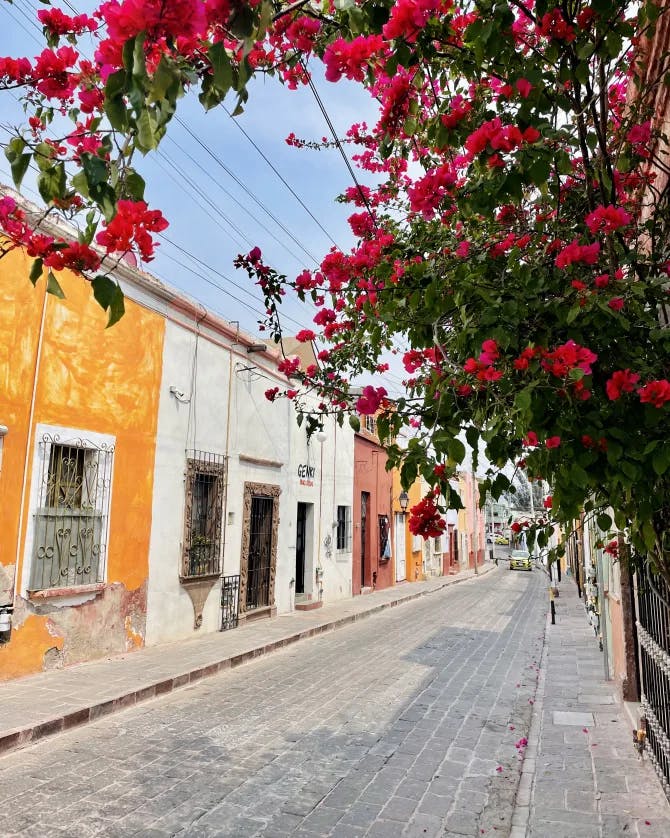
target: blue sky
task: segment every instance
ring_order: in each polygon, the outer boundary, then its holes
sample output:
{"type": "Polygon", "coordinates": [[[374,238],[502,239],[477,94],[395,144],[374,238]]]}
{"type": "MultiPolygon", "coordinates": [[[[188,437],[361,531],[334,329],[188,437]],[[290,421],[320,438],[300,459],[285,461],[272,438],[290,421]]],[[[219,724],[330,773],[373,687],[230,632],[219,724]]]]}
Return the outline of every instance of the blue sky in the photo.
{"type": "MultiPolygon", "coordinates": [[[[270,264],[292,277],[324,256],[333,241],[347,249],[353,241],[346,220],[352,209],[334,202],[334,198],[353,182],[339,154],[335,150],[313,151],[289,147],[284,140],[291,131],[300,137],[318,140],[329,132],[310,90],[287,91],[276,79],[259,78],[250,85],[250,99],[244,114],[233,121],[221,107],[205,113],[193,95],[182,101],[178,116],[212,153],[201,147],[180,124],[173,123],[157,155],[150,155],[137,165],[147,182],[147,198],[151,205],[161,208],[171,224],[153,262],[145,267],[164,281],[174,285],[248,331],[255,332],[261,308],[260,297],[246,276],[232,267],[233,257],[257,244],[270,264]],[[238,121],[326,230],[327,237],[234,124],[238,121]],[[216,155],[242,184],[243,188],[211,157],[216,155]],[[198,257],[208,268],[181,252],[175,244],[198,257]],[[290,231],[292,238],[270,215],[290,231]]],[[[17,0],[12,6],[0,0],[0,55],[36,55],[43,47],[36,11],[45,7],[36,0],[17,0]]],[[[367,95],[354,85],[328,83],[317,77],[317,87],[340,137],[354,121],[374,120],[374,109],[367,95]]],[[[313,312],[296,302],[287,305],[285,326],[288,333],[310,325],[313,312]]],[[[4,91],[1,112],[3,126],[20,124],[24,115],[13,96],[4,91]]],[[[90,12],[97,4],[91,0],[69,0],[77,12],[90,12]]],[[[3,154],[0,158],[0,180],[11,183],[8,165],[3,154]]],[[[29,198],[36,199],[27,175],[24,191],[29,198]]],[[[233,96],[224,104],[232,111],[233,96]]],[[[66,4],[54,2],[68,12],[66,4]]],[[[0,137],[4,141],[8,134],[3,130],[0,137]]]]}

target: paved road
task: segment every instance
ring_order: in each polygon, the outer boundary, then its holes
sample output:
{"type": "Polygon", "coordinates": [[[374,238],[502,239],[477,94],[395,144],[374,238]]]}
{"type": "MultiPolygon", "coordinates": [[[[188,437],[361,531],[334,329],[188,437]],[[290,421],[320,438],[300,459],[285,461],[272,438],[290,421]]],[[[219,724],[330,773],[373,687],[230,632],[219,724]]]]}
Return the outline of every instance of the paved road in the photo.
{"type": "Polygon", "coordinates": [[[309,640],[165,698],[147,703],[0,759],[0,835],[45,836],[212,836],[282,838],[287,836],[347,838],[370,836],[419,838],[508,834],[519,773],[518,740],[528,732],[546,612],[544,574],[511,573],[501,567],[481,579],[443,590],[330,634],[309,640]]]}

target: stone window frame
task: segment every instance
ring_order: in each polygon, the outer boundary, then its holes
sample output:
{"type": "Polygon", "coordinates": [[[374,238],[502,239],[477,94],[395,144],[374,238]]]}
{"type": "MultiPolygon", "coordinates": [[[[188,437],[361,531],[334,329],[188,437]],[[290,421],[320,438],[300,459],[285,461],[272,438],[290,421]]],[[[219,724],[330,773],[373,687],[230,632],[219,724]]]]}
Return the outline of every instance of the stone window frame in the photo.
{"type": "Polygon", "coordinates": [[[111,529],[111,518],[116,439],[114,435],[58,425],[38,423],[35,427],[28,513],[28,524],[23,549],[20,592],[22,597],[60,597],[58,604],[78,604],[89,598],[89,589],[102,589],[107,582],[108,558],[107,550],[111,529]],[[101,478],[104,482],[104,491],[100,496],[100,503],[95,505],[102,518],[102,529],[100,537],[101,552],[98,562],[97,582],[69,584],[60,587],[32,588],[35,542],[37,533],[36,519],[44,493],[44,476],[48,469],[53,446],[76,446],[91,452],[92,456],[104,455],[104,468],[101,478]]]}

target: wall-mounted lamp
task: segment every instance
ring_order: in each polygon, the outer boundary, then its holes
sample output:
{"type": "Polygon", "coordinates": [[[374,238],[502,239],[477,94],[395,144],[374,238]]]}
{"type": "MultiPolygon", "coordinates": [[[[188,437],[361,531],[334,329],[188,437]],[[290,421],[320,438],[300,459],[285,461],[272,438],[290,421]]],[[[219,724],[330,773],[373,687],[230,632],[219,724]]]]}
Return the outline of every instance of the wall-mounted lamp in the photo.
{"type": "Polygon", "coordinates": [[[404,491],[399,494],[398,501],[401,509],[404,513],[407,510],[409,502],[409,496],[407,492],[404,491]]]}
{"type": "Polygon", "coordinates": [[[246,350],[248,354],[255,353],[263,353],[268,351],[267,345],[263,343],[255,343],[247,346],[246,350]]]}
{"type": "Polygon", "coordinates": [[[0,424],[0,438],[5,436],[8,432],[8,428],[5,424],[0,424]]]}
{"type": "Polygon", "coordinates": [[[322,444],[326,441],[327,437],[327,433],[321,428],[315,433],[315,437],[318,442],[322,444]]]}

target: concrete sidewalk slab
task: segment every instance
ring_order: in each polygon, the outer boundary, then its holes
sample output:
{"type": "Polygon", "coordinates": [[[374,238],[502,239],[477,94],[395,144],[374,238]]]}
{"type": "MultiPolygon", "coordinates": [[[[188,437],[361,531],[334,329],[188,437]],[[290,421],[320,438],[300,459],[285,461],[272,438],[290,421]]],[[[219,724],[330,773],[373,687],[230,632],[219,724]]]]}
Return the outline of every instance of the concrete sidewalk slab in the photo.
{"type": "MultiPolygon", "coordinates": [[[[477,578],[471,569],[458,574],[414,583],[403,583],[395,587],[326,605],[314,611],[296,611],[270,619],[251,622],[231,631],[214,633],[183,641],[146,648],[123,655],[22,678],[0,684],[0,754],[129,707],[139,702],[163,695],[301,640],[342,627],[391,607],[397,606],[446,587],[477,578]]],[[[494,565],[486,562],[478,571],[482,575],[493,569],[494,565]]]]}
{"type": "Polygon", "coordinates": [[[538,677],[538,688],[510,838],[657,838],[670,835],[670,806],[650,762],[639,758],[633,747],[632,726],[614,683],[605,681],[603,658],[572,580],[566,579],[560,585],[556,625],[547,624],[544,649],[538,677]]]}

